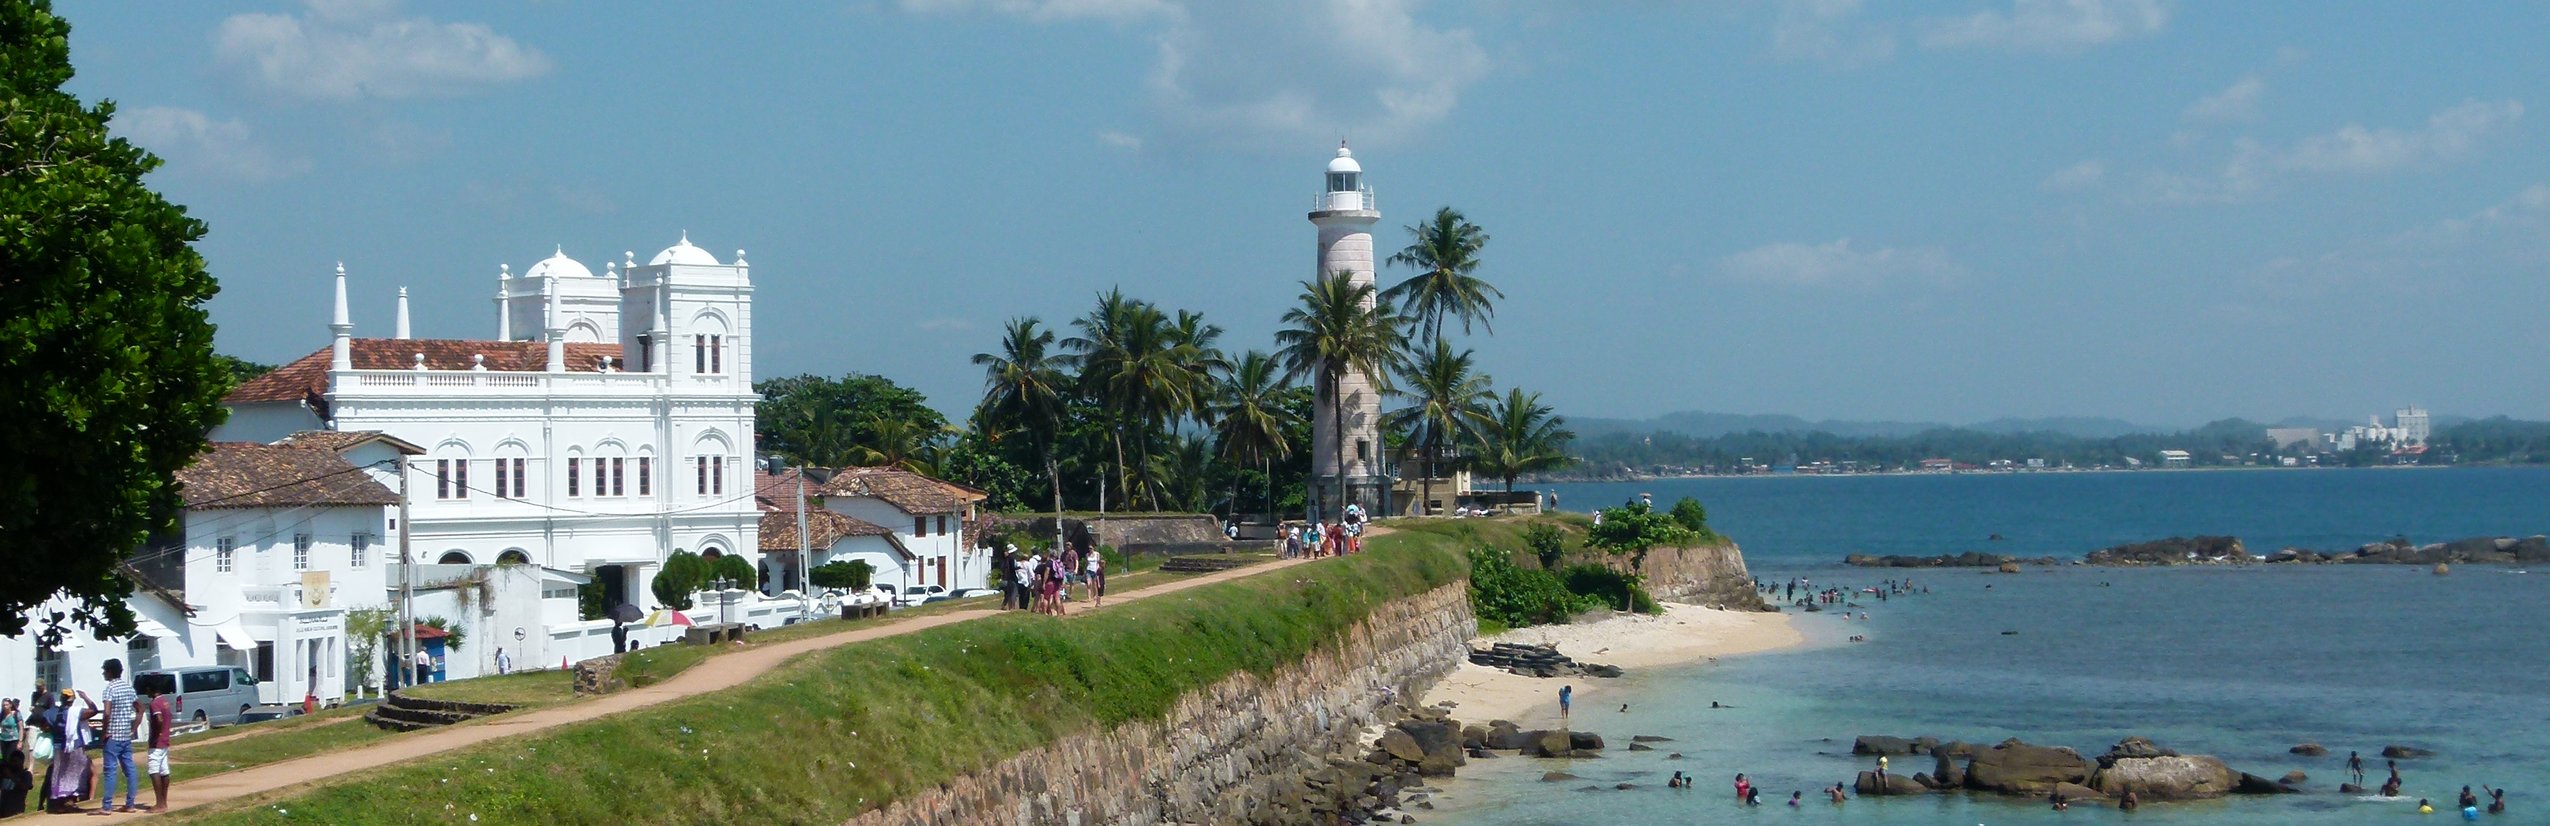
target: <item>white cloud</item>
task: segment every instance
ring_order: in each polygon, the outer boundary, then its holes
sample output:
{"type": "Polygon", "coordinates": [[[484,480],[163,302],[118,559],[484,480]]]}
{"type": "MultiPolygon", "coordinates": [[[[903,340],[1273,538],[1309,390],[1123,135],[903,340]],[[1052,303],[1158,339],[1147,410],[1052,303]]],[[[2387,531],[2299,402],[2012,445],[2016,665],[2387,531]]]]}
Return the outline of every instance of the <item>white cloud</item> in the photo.
{"type": "Polygon", "coordinates": [[[260,181],[299,175],[311,169],[309,160],[283,156],[255,141],[248,126],[237,119],[217,120],[200,111],[174,107],[146,107],[119,112],[113,122],[114,131],[138,145],[169,159],[174,170],[199,170],[217,176],[250,181],[260,181]]]}
{"type": "Polygon", "coordinates": [[[1489,74],[1490,58],[1467,30],[1435,27],[1417,19],[1424,0],[1306,0],[1284,3],[1241,3],[1216,0],[901,0],[902,9],[917,13],[988,11],[1037,22],[1100,20],[1147,30],[1157,52],[1145,88],[1162,124],[1154,138],[1297,150],[1303,143],[1349,136],[1360,145],[1399,142],[1447,118],[1468,88],[1489,74]]]}
{"type": "Polygon", "coordinates": [[[2260,118],[2259,104],[2267,88],[2264,79],[2255,73],[2245,76],[2228,87],[2193,103],[2182,114],[2182,119],[2192,122],[2215,123],[2254,121],[2260,118]]]}
{"type": "Polygon", "coordinates": [[[2096,187],[2105,179],[2106,168],[2102,160],[2092,159],[2083,161],[2049,175],[2041,184],[2041,188],[2051,191],[2077,191],[2096,187]]]}
{"type": "Polygon", "coordinates": [[[2273,147],[2247,137],[2233,141],[2231,155],[2218,172],[2209,175],[2159,174],[2151,178],[2151,195],[2159,201],[2178,203],[2237,203],[2258,195],[2278,179],[2316,175],[2389,173],[2428,164],[2454,161],[2470,155],[2485,140],[2520,119],[2524,110],[2519,101],[2471,101],[2437,112],[2421,127],[2408,129],[2378,128],[2350,125],[2328,133],[2306,137],[2287,147],[2273,147]]]}
{"type": "Polygon", "coordinates": [[[2550,185],[2536,184],[2495,205],[2386,236],[2355,242],[2316,256],[2278,258],[2261,267],[2254,281],[2276,293],[2323,292],[2358,295],[2399,289],[2406,282],[2431,290],[2442,283],[2527,271],[2536,275],[2550,265],[2550,185]]]}
{"type": "Polygon", "coordinates": [[[2301,171],[2366,173],[2383,172],[2429,161],[2453,160],[2468,154],[2483,138],[2521,118],[2524,109],[2518,101],[2485,102],[2473,100],[2434,114],[2422,129],[2371,129],[2353,124],[2328,134],[2307,138],[2277,158],[2279,166],[2301,171]]]}
{"type": "Polygon", "coordinates": [[[1854,249],[1851,239],[1845,238],[1821,244],[1777,243],[1726,256],[1718,261],[1719,272],[1732,279],[1784,286],[1868,288],[1903,282],[1945,285],[1961,280],[1968,272],[1942,249],[1881,247],[1870,250],[1854,249]]]}
{"type": "Polygon", "coordinates": [[[1924,24],[1921,42],[1927,48],[1988,48],[2053,54],[2072,53],[2117,41],[2156,34],[2168,24],[2169,8],[2160,0],[2015,0],[2010,12],[1982,11],[1966,17],[1933,19],[1924,24]]]}
{"type": "Polygon", "coordinates": [[[1115,130],[1102,130],[1095,135],[1102,144],[1112,147],[1129,151],[1138,151],[1143,147],[1143,142],[1140,137],[1126,132],[1115,130]]]}
{"type": "Polygon", "coordinates": [[[547,56],[477,23],[444,23],[421,17],[395,17],[397,3],[380,0],[307,0],[309,15],[243,14],[226,18],[214,31],[215,56],[257,86],[291,97],[327,101],[455,96],[481,88],[516,82],[546,73],[553,65],[547,56]]]}
{"type": "Polygon", "coordinates": [[[1773,27],[1770,53],[1779,59],[1819,62],[1842,70],[1883,62],[1893,57],[1896,47],[1895,35],[1890,31],[1860,24],[1854,20],[1863,6],[1861,0],[1781,0],[1773,27]]]}

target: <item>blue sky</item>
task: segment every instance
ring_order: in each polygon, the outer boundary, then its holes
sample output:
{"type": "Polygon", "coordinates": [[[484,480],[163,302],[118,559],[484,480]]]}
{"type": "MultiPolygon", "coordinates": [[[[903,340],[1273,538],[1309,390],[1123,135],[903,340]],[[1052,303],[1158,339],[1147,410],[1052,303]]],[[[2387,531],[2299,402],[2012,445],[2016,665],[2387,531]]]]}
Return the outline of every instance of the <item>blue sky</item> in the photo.
{"type": "Polygon", "coordinates": [[[1006,316],[1074,317],[1105,287],[1207,313],[1238,345],[1262,347],[1314,262],[1307,208],[1337,139],[1350,137],[1380,198],[1387,248],[1434,206],[1456,205],[1491,233],[1483,274],[1507,293],[1493,330],[1468,339],[1499,382],[1538,389],[1571,415],[1642,416],[1683,409],[1966,422],[1999,416],[2102,415],[2173,425],[2224,416],[2361,415],[2416,401],[2440,414],[2550,417],[2550,48],[2550,5],[1987,0],[1919,4],[1298,0],[918,0],[758,5],[324,2],[143,5],[70,1],[77,94],[119,102],[118,130],[170,160],[153,181],[212,226],[201,247],[224,287],[212,306],[226,352],[276,362],[323,346],[331,265],[346,262],[360,335],[387,335],[397,286],[410,287],[418,336],[492,337],[496,267],[524,268],[558,246],[592,266],[689,237],[723,257],[751,251],[761,374],[873,372],[922,389],[942,408],[963,409],[980,388],[970,355],[991,348],[1006,316]]]}

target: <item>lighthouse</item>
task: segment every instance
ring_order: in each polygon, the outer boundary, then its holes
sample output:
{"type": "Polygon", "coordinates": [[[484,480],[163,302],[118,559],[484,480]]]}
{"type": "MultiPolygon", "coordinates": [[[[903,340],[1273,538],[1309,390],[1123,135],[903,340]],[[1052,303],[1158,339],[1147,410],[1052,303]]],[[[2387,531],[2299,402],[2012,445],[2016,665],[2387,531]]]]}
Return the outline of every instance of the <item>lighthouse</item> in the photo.
{"type": "MultiPolygon", "coordinates": [[[[1380,516],[1387,482],[1383,474],[1379,428],[1382,400],[1371,376],[1350,370],[1335,388],[1320,388],[1314,413],[1312,507],[1324,510],[1355,503],[1370,515],[1380,516]],[[1339,407],[1333,394],[1343,394],[1343,491],[1333,489],[1339,482],[1339,407]]],[[[1326,168],[1324,187],[1308,216],[1318,232],[1316,277],[1325,278],[1344,272],[1356,285],[1374,285],[1377,259],[1371,230],[1380,218],[1371,189],[1363,182],[1362,169],[1343,140],[1326,168]]],[[[1339,514],[1325,511],[1317,517],[1334,521],[1339,514]]]]}

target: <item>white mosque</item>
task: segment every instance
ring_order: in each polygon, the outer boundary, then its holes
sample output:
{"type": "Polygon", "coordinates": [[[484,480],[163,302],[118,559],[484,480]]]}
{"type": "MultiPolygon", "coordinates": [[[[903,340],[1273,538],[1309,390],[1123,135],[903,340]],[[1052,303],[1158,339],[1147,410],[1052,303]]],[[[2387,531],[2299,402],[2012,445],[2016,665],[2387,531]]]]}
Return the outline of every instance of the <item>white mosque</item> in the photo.
{"type": "MultiPolygon", "coordinates": [[[[640,265],[631,253],[597,273],[561,251],[515,275],[507,266],[496,277],[496,335],[486,340],[413,339],[409,334],[405,290],[400,290],[397,330],[387,338],[356,338],[347,310],[347,274],[337,268],[330,345],[238,388],[225,399],[231,417],[211,435],[214,440],[271,443],[304,431],[378,432],[423,451],[407,458],[408,544],[419,565],[531,564],[600,581],[608,604],[657,605],[648,585],[665,558],[676,550],[760,559],[759,508],[755,502],[752,283],[743,251],[725,263],[685,238],[640,265]]],[[[397,487],[398,476],[376,468],[383,483],[397,487]]]]}

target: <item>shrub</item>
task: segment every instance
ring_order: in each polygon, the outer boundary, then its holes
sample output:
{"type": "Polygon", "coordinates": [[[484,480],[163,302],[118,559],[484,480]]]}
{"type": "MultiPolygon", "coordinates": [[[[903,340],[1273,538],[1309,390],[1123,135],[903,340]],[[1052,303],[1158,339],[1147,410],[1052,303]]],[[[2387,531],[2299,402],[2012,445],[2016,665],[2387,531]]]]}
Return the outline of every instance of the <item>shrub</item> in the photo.
{"type": "Polygon", "coordinates": [[[813,568],[809,573],[809,579],[816,587],[861,590],[869,588],[873,582],[874,566],[865,560],[836,560],[813,568]]]}
{"type": "Polygon", "coordinates": [[[1693,497],[1683,497],[1670,509],[1669,516],[1675,523],[1697,535],[1706,536],[1710,534],[1705,507],[1693,497]]]}
{"type": "Polygon", "coordinates": [[[1514,627],[1557,622],[1595,606],[1594,602],[1571,592],[1551,571],[1520,568],[1513,564],[1509,552],[1492,549],[1477,549],[1469,552],[1471,571],[1469,594],[1474,614],[1483,621],[1514,627]]]}
{"type": "Polygon", "coordinates": [[[670,608],[684,610],[693,607],[693,597],[709,577],[709,564],[697,555],[685,550],[678,550],[669,555],[652,581],[650,588],[657,600],[670,608]]]}
{"type": "Polygon", "coordinates": [[[1536,556],[1543,570],[1554,570],[1563,556],[1564,535],[1555,524],[1545,522],[1536,522],[1525,528],[1524,543],[1536,556]]]}
{"type": "Polygon", "coordinates": [[[704,587],[710,580],[725,579],[728,587],[748,590],[758,588],[760,584],[759,571],[753,563],[739,555],[725,554],[708,563],[707,572],[701,583],[704,587]]]}
{"type": "Polygon", "coordinates": [[[1636,576],[1593,564],[1580,564],[1567,567],[1557,576],[1566,589],[1584,599],[1613,609],[1652,614],[1661,610],[1636,576]]]}

